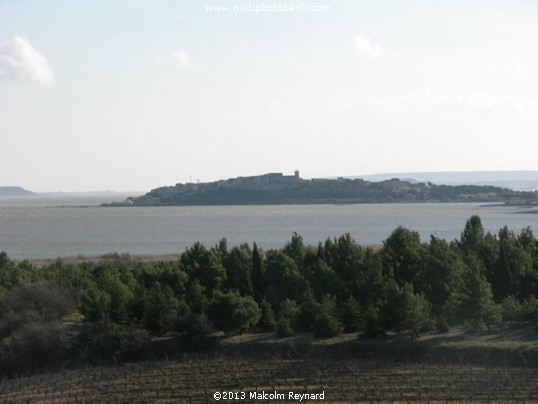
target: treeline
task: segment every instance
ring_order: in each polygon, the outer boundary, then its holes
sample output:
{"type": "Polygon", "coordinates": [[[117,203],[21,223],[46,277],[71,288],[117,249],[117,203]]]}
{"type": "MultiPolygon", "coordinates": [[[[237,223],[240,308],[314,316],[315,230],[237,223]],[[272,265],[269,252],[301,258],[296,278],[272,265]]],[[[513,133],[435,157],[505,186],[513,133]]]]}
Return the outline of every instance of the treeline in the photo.
{"type": "Polygon", "coordinates": [[[66,265],[59,259],[53,264],[38,268],[27,261],[12,262],[5,252],[0,254],[0,368],[9,373],[30,372],[65,360],[100,362],[114,360],[137,359],[157,336],[176,336],[185,347],[196,347],[216,331],[232,334],[247,331],[272,331],[283,337],[299,332],[312,332],[320,338],[331,337],[346,332],[357,332],[364,337],[377,337],[388,332],[418,334],[428,331],[448,331],[451,325],[462,324],[470,331],[484,330],[494,326],[530,323],[538,328],[538,242],[529,227],[517,234],[505,227],[496,234],[486,233],[478,216],[473,216],[467,222],[459,240],[449,242],[432,236],[429,242],[422,242],[417,232],[401,227],[394,230],[379,249],[363,248],[347,234],[314,246],[305,246],[302,237],[296,233],[281,250],[261,251],[256,244],[229,247],[225,238],[212,248],[197,243],[185,250],[178,261],[153,263],[133,263],[128,255],[115,255],[112,263],[86,263],[66,265]],[[71,324],[66,321],[66,314],[73,318],[71,324]],[[77,312],[83,321],[77,321],[77,312]]]}

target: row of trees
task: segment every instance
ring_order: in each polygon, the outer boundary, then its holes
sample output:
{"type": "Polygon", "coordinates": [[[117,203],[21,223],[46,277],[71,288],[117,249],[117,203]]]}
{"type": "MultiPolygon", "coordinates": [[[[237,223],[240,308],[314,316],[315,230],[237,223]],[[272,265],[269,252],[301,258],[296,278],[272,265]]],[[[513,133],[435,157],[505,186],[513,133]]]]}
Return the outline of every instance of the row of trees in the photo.
{"type": "Polygon", "coordinates": [[[66,265],[60,260],[49,266],[37,268],[27,261],[14,263],[4,253],[0,253],[0,361],[15,357],[22,335],[31,340],[32,332],[42,335],[45,324],[49,325],[51,337],[66,338],[60,318],[75,307],[83,316],[84,326],[72,334],[90,357],[99,357],[99,353],[132,355],[153,336],[172,332],[184,336],[187,342],[194,344],[203,336],[219,330],[229,334],[252,329],[274,331],[282,337],[298,332],[312,332],[321,337],[331,337],[343,332],[358,332],[369,337],[391,332],[418,334],[427,330],[447,330],[450,324],[463,323],[470,329],[484,329],[505,322],[538,322],[538,242],[529,227],[517,234],[505,227],[496,234],[486,233],[478,216],[473,216],[467,222],[460,239],[449,242],[432,236],[429,242],[422,242],[417,232],[401,227],[396,228],[379,249],[363,248],[347,234],[314,246],[305,246],[302,237],[296,233],[281,250],[261,251],[256,244],[228,247],[225,238],[210,249],[197,242],[182,254],[180,260],[150,264],[118,259],[116,263],[66,265]],[[61,304],[50,299],[52,295],[62,296],[61,304]],[[28,304],[27,294],[40,296],[28,304]],[[65,310],[47,308],[64,304],[65,310]],[[56,291],[52,293],[37,293],[40,289],[56,291]]]}

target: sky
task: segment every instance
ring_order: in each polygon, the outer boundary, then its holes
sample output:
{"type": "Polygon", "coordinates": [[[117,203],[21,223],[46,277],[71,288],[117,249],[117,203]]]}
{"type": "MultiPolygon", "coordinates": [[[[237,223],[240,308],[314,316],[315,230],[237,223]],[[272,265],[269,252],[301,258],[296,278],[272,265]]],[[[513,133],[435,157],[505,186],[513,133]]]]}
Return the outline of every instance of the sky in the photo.
{"type": "Polygon", "coordinates": [[[17,185],[36,192],[75,191],[146,191],[160,186],[277,172],[290,174],[299,169],[303,178],[350,176],[391,172],[507,170],[538,170],[538,2],[534,0],[457,0],[442,2],[427,0],[353,0],[255,1],[239,0],[99,1],[0,0],[0,186],[17,185]]]}

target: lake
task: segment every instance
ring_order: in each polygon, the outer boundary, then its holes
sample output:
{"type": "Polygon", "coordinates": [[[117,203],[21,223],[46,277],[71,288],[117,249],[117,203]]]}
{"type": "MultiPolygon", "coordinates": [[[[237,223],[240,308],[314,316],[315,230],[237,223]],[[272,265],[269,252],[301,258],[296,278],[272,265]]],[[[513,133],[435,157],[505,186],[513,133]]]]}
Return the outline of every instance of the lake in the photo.
{"type": "Polygon", "coordinates": [[[426,242],[432,234],[448,240],[459,238],[467,219],[472,215],[479,214],[486,230],[497,233],[504,225],[519,233],[522,228],[529,227],[538,235],[538,214],[524,213],[529,210],[515,207],[485,206],[474,203],[360,204],[336,205],[213,206],[110,208],[100,208],[99,203],[123,200],[128,194],[55,194],[15,198],[0,198],[0,251],[6,251],[11,259],[33,259],[83,255],[94,256],[112,252],[139,254],[163,254],[181,252],[198,240],[208,246],[215,245],[222,237],[226,237],[229,245],[255,242],[263,249],[279,248],[284,246],[294,232],[301,234],[307,244],[317,245],[319,241],[349,233],[362,245],[379,245],[400,225],[417,231],[426,242]]]}

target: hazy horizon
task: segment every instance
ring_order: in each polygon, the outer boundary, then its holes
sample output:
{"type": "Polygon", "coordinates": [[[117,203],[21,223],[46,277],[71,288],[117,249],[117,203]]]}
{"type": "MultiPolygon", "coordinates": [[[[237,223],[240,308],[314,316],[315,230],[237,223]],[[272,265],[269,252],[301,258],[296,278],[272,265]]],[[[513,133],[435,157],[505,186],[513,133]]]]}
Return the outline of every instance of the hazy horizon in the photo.
{"type": "Polygon", "coordinates": [[[44,1],[0,2],[0,139],[3,153],[0,162],[0,186],[19,186],[35,192],[113,191],[139,192],[174,183],[201,182],[273,172],[291,173],[298,168],[303,178],[354,176],[395,173],[538,170],[536,155],[538,124],[538,3],[529,0],[463,1],[436,3],[420,0],[401,2],[372,0],[243,2],[100,1],[90,2],[44,1]]]}
{"type": "MultiPolygon", "coordinates": [[[[376,182],[394,178],[398,178],[403,181],[410,180],[421,182],[431,182],[437,184],[451,185],[466,184],[472,184],[476,185],[485,184],[497,184],[504,187],[503,183],[510,183],[517,185],[534,184],[533,189],[538,187],[538,171],[530,170],[517,170],[515,171],[462,171],[458,172],[450,171],[428,172],[374,173],[376,174],[354,175],[340,175],[333,177],[313,177],[305,178],[300,172],[300,177],[307,180],[315,178],[335,179],[339,177],[352,179],[357,178],[362,178],[368,181],[376,182]]],[[[165,186],[171,186],[177,184],[177,183],[161,184],[150,189],[105,189],[83,190],[55,190],[35,191],[20,185],[15,184],[5,185],[0,183],[0,188],[5,187],[19,187],[32,192],[42,195],[68,194],[103,193],[132,194],[143,194],[154,188],[165,186]]],[[[246,177],[267,174],[269,173],[251,173],[249,174],[239,175],[239,177],[246,177]]],[[[514,186],[513,190],[529,190],[522,186],[514,186]]],[[[229,178],[220,178],[214,181],[225,180],[237,177],[231,177],[229,178]]],[[[282,172],[283,175],[292,175],[293,173],[282,172]]],[[[194,181],[190,178],[187,182],[194,181]]]]}

